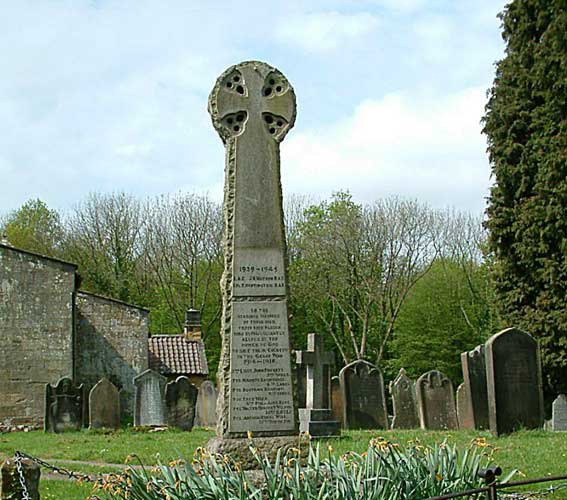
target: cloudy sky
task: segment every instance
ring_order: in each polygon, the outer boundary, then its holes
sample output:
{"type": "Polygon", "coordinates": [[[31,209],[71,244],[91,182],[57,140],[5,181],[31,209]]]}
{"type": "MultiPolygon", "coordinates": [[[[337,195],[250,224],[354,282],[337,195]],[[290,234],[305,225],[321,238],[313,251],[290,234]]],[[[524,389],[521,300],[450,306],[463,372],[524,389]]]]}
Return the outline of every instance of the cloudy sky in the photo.
{"type": "Polygon", "coordinates": [[[281,147],[283,191],[323,198],[340,189],[350,191],[359,202],[392,195],[416,198],[437,207],[449,206],[478,213],[483,210],[491,179],[479,123],[497,59],[504,53],[496,14],[503,9],[504,0],[286,0],[281,2],[248,0],[2,0],[0,9],[0,214],[14,209],[30,198],[40,198],[54,208],[66,211],[91,192],[124,191],[142,196],[188,191],[205,192],[220,200],[222,196],[224,149],[207,113],[207,98],[217,76],[230,65],[243,60],[260,59],[280,68],[296,89],[299,119],[281,147]]]}

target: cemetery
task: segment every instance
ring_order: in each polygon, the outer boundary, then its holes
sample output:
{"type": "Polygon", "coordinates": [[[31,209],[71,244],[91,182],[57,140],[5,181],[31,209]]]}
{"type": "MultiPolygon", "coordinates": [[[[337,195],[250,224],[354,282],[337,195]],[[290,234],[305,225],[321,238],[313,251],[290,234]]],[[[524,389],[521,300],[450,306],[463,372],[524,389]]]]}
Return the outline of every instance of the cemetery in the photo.
{"type": "MultiPolygon", "coordinates": [[[[299,206],[300,217],[292,218],[281,180],[289,154],[283,143],[296,124],[301,91],[281,70],[265,62],[248,60],[231,65],[216,78],[208,99],[208,113],[225,152],[223,200],[218,211],[206,198],[192,198],[191,212],[178,198],[145,207],[132,227],[159,220],[162,225],[145,227],[140,260],[129,266],[125,254],[115,254],[101,270],[104,252],[99,248],[85,260],[84,250],[102,229],[99,210],[116,215],[119,228],[128,224],[121,218],[137,204],[123,195],[93,196],[75,225],[92,212],[97,230],[85,240],[76,236],[48,250],[26,243],[12,213],[0,227],[4,233],[0,253],[0,500],[220,499],[352,499],[417,500],[455,498],[567,498],[567,366],[565,316],[567,216],[552,225],[552,205],[566,216],[565,177],[554,175],[562,190],[546,208],[548,226],[523,228],[510,214],[525,222],[519,206],[522,191],[532,203],[536,192],[552,189],[518,181],[511,193],[502,193],[517,173],[514,169],[531,150],[555,147],[520,143],[539,129],[536,117],[529,126],[513,123],[509,91],[500,91],[516,53],[511,49],[499,64],[483,120],[495,182],[483,224],[490,235],[472,243],[465,219],[418,208],[416,218],[403,219],[416,205],[393,202],[372,208],[354,203],[348,193],[337,193],[331,202],[299,206]],[[441,270],[441,281],[449,284],[452,265],[459,267],[470,294],[444,317],[458,316],[471,331],[454,338],[426,329],[429,314],[444,300],[436,288],[421,305],[414,325],[426,332],[412,338],[407,306],[430,276],[441,270]],[[335,256],[353,233],[366,230],[368,238],[342,260],[335,256]],[[535,250],[515,248],[526,233],[548,239],[535,250]],[[559,262],[555,268],[532,268],[553,258],[559,262]],[[511,285],[529,272],[534,274],[517,290],[511,285]],[[551,256],[542,256],[543,246],[561,248],[551,256]],[[385,215],[390,208],[398,217],[391,227],[385,215]],[[201,252],[193,256],[192,237],[201,252]],[[526,268],[515,274],[528,254],[526,268]],[[396,234],[388,241],[386,227],[396,234]],[[502,208],[513,197],[513,208],[502,208]],[[336,215],[340,223],[326,225],[336,215]]],[[[512,39],[526,5],[515,0],[502,13],[504,37],[512,39]]],[[[567,158],[529,160],[545,170],[567,158]]],[[[553,15],[541,6],[543,18],[557,31],[553,15]]],[[[559,126],[564,131],[565,97],[559,126]]],[[[120,238],[103,237],[107,247],[120,238]]],[[[519,85],[513,75],[505,85],[519,85]]]]}

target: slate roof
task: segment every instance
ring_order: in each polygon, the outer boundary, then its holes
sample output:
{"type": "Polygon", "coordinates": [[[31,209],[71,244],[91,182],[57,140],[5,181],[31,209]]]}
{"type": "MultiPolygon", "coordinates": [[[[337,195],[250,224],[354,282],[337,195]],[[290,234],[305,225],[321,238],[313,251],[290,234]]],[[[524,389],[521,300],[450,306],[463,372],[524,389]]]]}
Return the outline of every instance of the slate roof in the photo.
{"type": "Polygon", "coordinates": [[[202,340],[189,340],[183,335],[152,335],[149,339],[149,368],[164,375],[209,375],[208,367],[204,344],[202,340]]]}

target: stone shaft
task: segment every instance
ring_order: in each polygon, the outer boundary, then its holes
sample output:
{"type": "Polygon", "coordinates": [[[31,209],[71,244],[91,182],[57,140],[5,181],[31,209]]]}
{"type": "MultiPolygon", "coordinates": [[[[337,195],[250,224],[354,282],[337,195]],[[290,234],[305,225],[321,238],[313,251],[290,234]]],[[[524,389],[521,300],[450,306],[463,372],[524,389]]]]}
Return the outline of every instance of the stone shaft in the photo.
{"type": "Polygon", "coordinates": [[[226,146],[224,215],[225,219],[225,266],[221,284],[223,299],[222,331],[223,343],[219,370],[220,392],[218,402],[218,434],[223,437],[241,437],[251,432],[258,436],[291,435],[297,432],[296,409],[294,405],[287,309],[286,252],[280,174],[279,144],[295,121],[295,94],[287,79],[277,70],[264,63],[251,61],[232,66],[219,77],[209,99],[209,110],[215,127],[226,146]]]}

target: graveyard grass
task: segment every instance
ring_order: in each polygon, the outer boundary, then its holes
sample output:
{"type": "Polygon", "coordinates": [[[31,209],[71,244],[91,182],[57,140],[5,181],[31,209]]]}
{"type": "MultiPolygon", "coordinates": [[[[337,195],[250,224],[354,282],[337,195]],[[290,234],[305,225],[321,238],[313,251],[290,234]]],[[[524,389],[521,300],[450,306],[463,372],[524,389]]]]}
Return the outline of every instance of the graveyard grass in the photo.
{"type": "MultiPolygon", "coordinates": [[[[137,455],[144,465],[153,466],[159,461],[166,463],[180,457],[190,458],[197,447],[204,445],[215,433],[210,429],[195,428],[192,432],[168,431],[150,433],[131,430],[126,430],[109,433],[89,431],[54,434],[37,431],[25,433],[0,434],[0,458],[11,457],[16,449],[75,471],[92,474],[117,471],[115,464],[123,464],[130,455],[137,455]],[[90,463],[70,463],[66,461],[77,461],[90,463]]],[[[496,439],[487,432],[463,431],[374,431],[343,431],[343,438],[320,441],[320,445],[326,454],[330,445],[334,453],[340,454],[350,451],[364,452],[371,438],[381,437],[393,443],[405,444],[416,439],[426,446],[445,441],[465,449],[474,439],[488,454],[492,453],[494,463],[501,466],[506,474],[515,468],[519,471],[513,480],[567,474],[567,433],[538,430],[534,431],[522,431],[496,439]]],[[[91,491],[90,485],[44,478],[47,471],[42,469],[41,493],[43,499],[60,499],[75,500],[87,498],[91,491]]],[[[556,494],[551,498],[560,498],[556,494]]]]}

